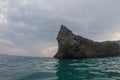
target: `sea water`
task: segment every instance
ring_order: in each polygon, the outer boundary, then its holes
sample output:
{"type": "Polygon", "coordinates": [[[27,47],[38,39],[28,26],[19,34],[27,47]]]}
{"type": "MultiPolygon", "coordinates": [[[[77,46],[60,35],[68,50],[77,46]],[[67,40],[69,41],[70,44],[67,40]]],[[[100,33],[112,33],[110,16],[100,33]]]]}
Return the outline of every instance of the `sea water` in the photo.
{"type": "Polygon", "coordinates": [[[60,60],[52,58],[48,58],[34,57],[20,57],[16,56],[0,55],[0,80],[120,80],[120,57],[103,58],[87,59],[78,59],[64,60],[60,60]]]}

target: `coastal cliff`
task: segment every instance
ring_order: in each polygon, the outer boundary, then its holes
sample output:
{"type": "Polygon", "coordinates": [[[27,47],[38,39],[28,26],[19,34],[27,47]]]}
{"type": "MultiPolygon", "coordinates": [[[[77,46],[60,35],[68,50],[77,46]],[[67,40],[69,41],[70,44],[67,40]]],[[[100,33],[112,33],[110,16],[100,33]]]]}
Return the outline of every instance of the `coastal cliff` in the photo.
{"type": "Polygon", "coordinates": [[[116,41],[108,41],[100,42],[96,42],[92,40],[85,38],[84,37],[73,34],[71,30],[70,30],[66,27],[67,26],[61,25],[60,31],[59,31],[57,36],[58,46],[58,50],[54,57],[60,59],[75,59],[90,58],[105,57],[117,56],[120,55],[120,46],[118,42],[116,41]]]}

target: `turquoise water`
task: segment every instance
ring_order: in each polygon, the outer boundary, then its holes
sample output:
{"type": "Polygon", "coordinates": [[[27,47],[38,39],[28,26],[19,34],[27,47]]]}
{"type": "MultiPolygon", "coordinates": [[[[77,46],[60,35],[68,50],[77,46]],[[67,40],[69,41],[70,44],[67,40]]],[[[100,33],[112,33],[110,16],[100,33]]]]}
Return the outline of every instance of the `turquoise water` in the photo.
{"type": "Polygon", "coordinates": [[[12,56],[0,55],[0,80],[120,80],[120,57],[105,58],[95,59],[90,59],[76,60],[78,59],[70,60],[59,60],[52,58],[44,58],[26,57],[20,57],[12,56]]]}

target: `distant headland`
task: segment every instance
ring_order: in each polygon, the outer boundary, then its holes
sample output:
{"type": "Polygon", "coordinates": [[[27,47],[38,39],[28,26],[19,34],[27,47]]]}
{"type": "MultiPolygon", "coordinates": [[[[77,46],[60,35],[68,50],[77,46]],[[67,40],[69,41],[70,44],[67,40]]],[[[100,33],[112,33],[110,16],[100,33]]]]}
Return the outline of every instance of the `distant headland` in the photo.
{"type": "Polygon", "coordinates": [[[58,46],[58,50],[54,57],[54,58],[63,59],[76,59],[91,58],[97,58],[106,57],[119,56],[120,54],[120,42],[118,41],[111,41],[97,42],[83,37],[73,34],[71,30],[69,30],[66,26],[62,25],[61,26],[60,31],[59,31],[57,36],[58,46]]]}

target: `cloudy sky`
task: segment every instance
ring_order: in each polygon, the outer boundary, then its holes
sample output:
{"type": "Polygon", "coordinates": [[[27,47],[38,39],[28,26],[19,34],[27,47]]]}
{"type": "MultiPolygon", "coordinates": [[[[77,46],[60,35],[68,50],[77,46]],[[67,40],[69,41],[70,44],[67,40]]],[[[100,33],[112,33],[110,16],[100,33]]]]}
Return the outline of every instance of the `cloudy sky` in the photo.
{"type": "Polygon", "coordinates": [[[53,56],[57,48],[56,36],[61,24],[63,24],[73,31],[74,33],[91,39],[100,41],[105,40],[119,40],[120,38],[120,0],[0,0],[0,54],[18,55],[23,56],[53,56]]]}

